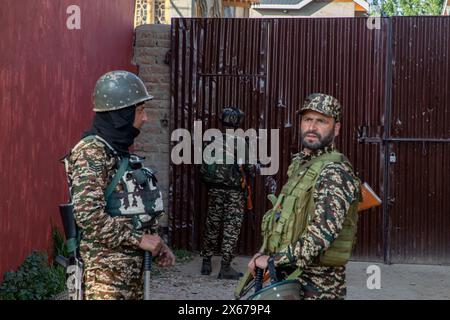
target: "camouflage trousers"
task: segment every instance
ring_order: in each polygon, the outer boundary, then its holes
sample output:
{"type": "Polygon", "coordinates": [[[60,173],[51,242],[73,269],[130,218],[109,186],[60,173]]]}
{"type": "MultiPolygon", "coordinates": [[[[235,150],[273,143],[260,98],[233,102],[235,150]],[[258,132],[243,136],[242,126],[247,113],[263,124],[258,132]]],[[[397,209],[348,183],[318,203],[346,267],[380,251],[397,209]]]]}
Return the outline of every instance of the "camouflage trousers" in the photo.
{"type": "MultiPolygon", "coordinates": [[[[307,267],[298,278],[301,285],[300,295],[303,300],[344,300],[346,295],[346,290],[345,267],[307,267]]],[[[293,268],[289,270],[285,270],[284,274],[281,277],[288,275],[294,270],[293,268]]]]}
{"type": "Polygon", "coordinates": [[[214,254],[214,250],[218,243],[220,227],[223,223],[222,254],[222,261],[226,263],[230,263],[234,257],[234,253],[239,236],[244,214],[244,196],[243,192],[239,190],[211,188],[209,194],[208,210],[201,254],[202,257],[210,257],[214,254]]]}
{"type": "Polygon", "coordinates": [[[102,257],[102,265],[87,265],[84,274],[84,300],[141,300],[143,297],[143,284],[142,261],[142,257],[131,257],[123,255],[109,256],[102,257]]]}

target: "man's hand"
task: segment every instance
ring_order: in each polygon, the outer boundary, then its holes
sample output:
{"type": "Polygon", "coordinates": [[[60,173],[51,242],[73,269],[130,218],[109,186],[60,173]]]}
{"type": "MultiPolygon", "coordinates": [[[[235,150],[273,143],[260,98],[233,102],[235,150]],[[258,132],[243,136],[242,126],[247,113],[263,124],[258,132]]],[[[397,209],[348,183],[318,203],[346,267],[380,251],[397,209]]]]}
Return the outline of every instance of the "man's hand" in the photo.
{"type": "Polygon", "coordinates": [[[139,247],[143,250],[151,252],[153,256],[157,256],[161,250],[163,243],[163,241],[158,235],[144,234],[139,245],[139,247]]]}
{"type": "Polygon", "coordinates": [[[268,255],[264,255],[260,253],[258,253],[254,255],[248,264],[248,269],[251,273],[255,278],[255,269],[256,267],[260,268],[264,270],[266,269],[268,265],[268,261],[269,257],[268,255]]]}
{"type": "Polygon", "coordinates": [[[164,243],[163,242],[158,258],[158,265],[161,267],[166,267],[171,266],[174,264],[176,259],[175,256],[169,247],[164,243]]]}

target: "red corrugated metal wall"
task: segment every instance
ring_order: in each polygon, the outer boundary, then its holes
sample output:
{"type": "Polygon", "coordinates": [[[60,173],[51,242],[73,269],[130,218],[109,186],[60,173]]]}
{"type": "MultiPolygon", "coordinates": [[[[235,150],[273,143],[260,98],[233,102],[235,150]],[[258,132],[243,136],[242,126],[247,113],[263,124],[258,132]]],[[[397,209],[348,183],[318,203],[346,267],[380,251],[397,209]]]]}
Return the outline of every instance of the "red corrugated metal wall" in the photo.
{"type": "Polygon", "coordinates": [[[123,69],[136,71],[132,64],[134,0],[2,0],[0,12],[0,164],[1,171],[0,198],[0,276],[6,271],[17,267],[31,249],[45,250],[50,247],[51,222],[59,224],[58,204],[66,200],[66,187],[63,166],[57,161],[89,126],[92,117],[91,106],[91,93],[96,80],[101,74],[112,69],[123,69]],[[69,5],[78,5],[81,11],[81,30],[68,30],[65,23],[69,16],[66,12],[69,5]]]}

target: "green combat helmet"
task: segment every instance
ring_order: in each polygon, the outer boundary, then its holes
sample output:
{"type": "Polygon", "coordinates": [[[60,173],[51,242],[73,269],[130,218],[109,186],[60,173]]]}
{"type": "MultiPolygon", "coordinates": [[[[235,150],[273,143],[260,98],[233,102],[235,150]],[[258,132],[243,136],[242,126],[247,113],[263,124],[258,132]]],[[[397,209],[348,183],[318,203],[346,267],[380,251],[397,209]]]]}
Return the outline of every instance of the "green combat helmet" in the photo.
{"type": "Polygon", "coordinates": [[[247,300],[301,300],[300,294],[301,286],[298,280],[286,280],[271,285],[266,287],[252,295],[247,300]]]}
{"type": "Polygon", "coordinates": [[[228,107],[223,109],[221,119],[220,119],[223,125],[237,128],[240,124],[244,118],[245,115],[243,111],[242,111],[236,107],[228,107]]]}
{"type": "Polygon", "coordinates": [[[153,98],[148,92],[142,80],[133,73],[126,71],[111,71],[100,77],[95,86],[93,96],[94,112],[102,112],[118,110],[124,108],[144,102],[153,98]]]}
{"type": "Polygon", "coordinates": [[[341,106],[338,100],[332,96],[326,94],[320,93],[314,93],[309,95],[306,99],[304,104],[300,110],[301,115],[308,110],[315,111],[325,115],[326,116],[334,118],[336,122],[340,122],[341,118],[341,106]]]}

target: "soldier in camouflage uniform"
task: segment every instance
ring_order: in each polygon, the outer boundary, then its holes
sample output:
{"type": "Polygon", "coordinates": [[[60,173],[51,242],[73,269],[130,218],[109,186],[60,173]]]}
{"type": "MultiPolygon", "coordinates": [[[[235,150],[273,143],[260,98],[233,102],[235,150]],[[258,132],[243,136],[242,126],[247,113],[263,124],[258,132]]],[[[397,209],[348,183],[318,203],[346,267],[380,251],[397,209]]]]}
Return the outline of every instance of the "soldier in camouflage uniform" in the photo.
{"type": "MultiPolygon", "coordinates": [[[[244,214],[246,190],[242,183],[244,176],[249,177],[254,177],[253,166],[245,163],[245,158],[239,161],[237,157],[237,150],[238,140],[243,138],[231,135],[229,141],[235,141],[234,148],[226,148],[224,145],[225,164],[220,164],[214,163],[210,165],[203,164],[201,169],[202,179],[209,187],[208,198],[209,196],[208,208],[203,245],[201,253],[203,260],[201,274],[208,275],[212,272],[211,261],[216,246],[218,242],[220,227],[223,223],[222,253],[221,268],[218,275],[218,279],[237,279],[242,276],[242,273],[238,272],[231,267],[231,263],[233,258],[239,236],[244,214]],[[230,149],[235,152],[229,153],[230,149]]],[[[221,121],[224,127],[237,129],[243,119],[244,115],[242,111],[237,108],[225,108],[222,114],[221,121]]],[[[225,146],[227,140],[227,134],[224,134],[223,141],[225,146]]],[[[243,142],[248,152],[248,144],[243,141],[243,142]]]]}
{"type": "MultiPolygon", "coordinates": [[[[346,230],[350,230],[350,241],[354,241],[356,232],[357,204],[360,198],[360,183],[348,161],[330,161],[319,172],[311,194],[312,198],[310,216],[299,238],[276,252],[269,255],[265,252],[257,253],[248,264],[249,271],[255,274],[255,266],[264,269],[272,262],[276,268],[278,274],[287,275],[296,269],[302,271],[298,277],[301,287],[300,296],[304,299],[344,299],[346,295],[345,264],[348,258],[341,259],[337,262],[320,263],[327,252],[331,252],[331,247],[346,225],[346,230]],[[354,216],[353,224],[348,223],[349,211],[354,216]]],[[[335,97],[324,94],[311,94],[300,111],[302,116],[301,123],[301,135],[303,149],[300,154],[295,155],[292,164],[288,173],[289,179],[284,188],[288,185],[290,180],[294,180],[300,176],[306,179],[303,175],[305,170],[296,170],[330,154],[336,153],[333,141],[340,131],[341,106],[335,97]]],[[[300,211],[305,210],[297,206],[294,213],[298,215],[300,211]]],[[[352,252],[347,249],[347,256],[352,252]]]]}
{"type": "MultiPolygon", "coordinates": [[[[149,230],[137,229],[132,216],[120,215],[113,215],[104,193],[118,170],[119,160],[130,157],[128,150],[139,133],[139,128],[147,119],[143,104],[152,98],[148,93],[142,81],[134,74],[124,71],[113,71],[102,76],[97,82],[94,92],[94,111],[96,112],[91,130],[84,134],[83,138],[71,151],[67,157],[66,165],[77,227],[81,230],[80,254],[84,264],[84,299],[141,299],[143,288],[142,266],[143,258],[143,250],[150,251],[152,255],[159,257],[160,266],[167,266],[174,263],[174,256],[168,247],[157,234],[157,219],[150,221],[149,230]]],[[[136,204],[128,202],[129,196],[118,198],[127,209],[133,209],[136,204]]],[[[124,194],[124,179],[115,186],[113,194],[124,194]]],[[[140,200],[133,196],[134,201],[140,200]]]]}

